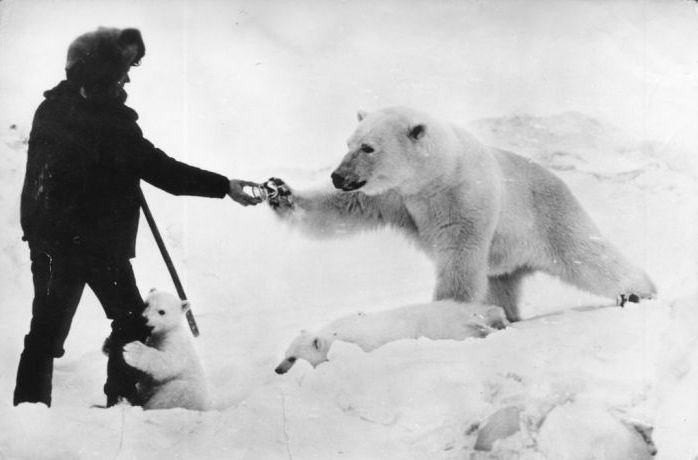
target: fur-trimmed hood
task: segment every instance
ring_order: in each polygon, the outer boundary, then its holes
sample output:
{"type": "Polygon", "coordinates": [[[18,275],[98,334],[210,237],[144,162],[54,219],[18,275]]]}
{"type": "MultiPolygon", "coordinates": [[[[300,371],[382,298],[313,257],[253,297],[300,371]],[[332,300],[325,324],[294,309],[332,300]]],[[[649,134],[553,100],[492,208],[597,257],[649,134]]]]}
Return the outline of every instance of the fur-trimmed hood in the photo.
{"type": "Polygon", "coordinates": [[[94,31],[85,33],[74,40],[69,47],[66,62],[66,73],[68,80],[85,86],[106,85],[114,83],[133,65],[138,65],[145,52],[145,47],[139,30],[132,28],[122,29],[101,27],[94,31]]]}

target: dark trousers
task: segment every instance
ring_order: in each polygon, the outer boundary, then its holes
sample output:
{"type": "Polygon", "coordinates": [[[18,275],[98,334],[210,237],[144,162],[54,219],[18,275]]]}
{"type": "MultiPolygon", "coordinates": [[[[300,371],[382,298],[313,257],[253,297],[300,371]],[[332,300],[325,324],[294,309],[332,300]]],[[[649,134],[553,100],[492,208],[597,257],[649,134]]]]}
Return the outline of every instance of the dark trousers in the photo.
{"type": "Polygon", "coordinates": [[[32,250],[31,254],[34,291],[30,329],[24,340],[24,349],[20,358],[14,395],[14,405],[24,402],[43,402],[50,407],[53,369],[53,359],[64,355],[63,346],[68,334],[77,307],[86,283],[93,290],[105,311],[107,317],[112,320],[108,354],[107,379],[104,389],[107,399],[107,405],[113,405],[122,397],[135,401],[136,390],[135,385],[140,373],[126,364],[123,359],[122,350],[123,345],[135,340],[143,341],[149,333],[142,315],[144,304],[136,284],[134,274],[129,260],[114,262],[89,261],[80,256],[68,254],[61,255],[32,250]]]}

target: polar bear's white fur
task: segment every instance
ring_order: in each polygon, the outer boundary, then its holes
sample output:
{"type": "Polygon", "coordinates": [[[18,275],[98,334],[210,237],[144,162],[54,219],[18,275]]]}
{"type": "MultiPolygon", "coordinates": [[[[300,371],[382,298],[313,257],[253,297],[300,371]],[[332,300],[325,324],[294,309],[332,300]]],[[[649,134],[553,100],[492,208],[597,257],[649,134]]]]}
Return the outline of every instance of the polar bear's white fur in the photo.
{"type": "Polygon", "coordinates": [[[507,323],[503,309],[497,306],[466,304],[450,300],[446,300],[423,304],[403,307],[370,314],[358,313],[337,319],[314,333],[303,330],[293,341],[288,348],[284,360],[276,367],[276,372],[280,374],[286,373],[298,359],[306,360],[314,367],[326,361],[332,343],[337,340],[353,343],[368,352],[395,340],[425,337],[436,340],[442,339],[462,340],[469,337],[484,337],[494,330],[503,328],[507,323]]]}
{"type": "Polygon", "coordinates": [[[556,176],[530,160],[509,152],[485,146],[461,128],[407,108],[389,108],[368,114],[359,112],[359,125],[348,141],[349,151],[332,174],[333,185],[342,191],[292,192],[291,202],[282,201],[275,209],[279,215],[316,235],[330,236],[388,225],[398,228],[411,237],[436,263],[437,281],[434,298],[493,304],[504,307],[511,322],[519,319],[518,298],[521,281],[534,271],[543,271],[591,293],[613,299],[649,298],[655,294],[655,287],[646,274],[634,266],[604,238],[565,184],[556,176]]]}
{"type": "Polygon", "coordinates": [[[149,294],[143,314],[152,330],[145,343],[135,341],[124,346],[123,356],[127,364],[142,371],[145,375],[137,384],[139,399],[145,409],[157,409],[180,408],[204,411],[207,407],[207,387],[202,367],[194,346],[191,335],[183,320],[189,305],[187,301],[183,301],[171,294],[152,289],[149,294]]]}

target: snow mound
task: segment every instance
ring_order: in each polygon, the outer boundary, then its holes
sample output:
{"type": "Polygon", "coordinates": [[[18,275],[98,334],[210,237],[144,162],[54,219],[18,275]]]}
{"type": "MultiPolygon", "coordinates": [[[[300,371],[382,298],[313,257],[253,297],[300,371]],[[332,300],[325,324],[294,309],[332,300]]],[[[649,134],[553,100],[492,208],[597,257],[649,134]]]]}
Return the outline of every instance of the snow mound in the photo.
{"type": "Polygon", "coordinates": [[[479,137],[487,143],[525,155],[556,171],[570,171],[575,170],[594,174],[601,179],[617,178],[621,180],[632,180],[638,176],[658,170],[667,170],[678,173],[693,175],[698,171],[698,163],[693,155],[669,144],[636,139],[611,124],[578,112],[567,112],[562,114],[544,117],[528,115],[479,119],[468,126],[479,137]]]}
{"type": "Polygon", "coordinates": [[[570,403],[556,408],[548,414],[539,432],[538,441],[538,448],[545,458],[564,460],[572,460],[588,458],[650,460],[653,453],[645,440],[639,432],[633,428],[625,425],[610,414],[601,404],[570,403]]]}

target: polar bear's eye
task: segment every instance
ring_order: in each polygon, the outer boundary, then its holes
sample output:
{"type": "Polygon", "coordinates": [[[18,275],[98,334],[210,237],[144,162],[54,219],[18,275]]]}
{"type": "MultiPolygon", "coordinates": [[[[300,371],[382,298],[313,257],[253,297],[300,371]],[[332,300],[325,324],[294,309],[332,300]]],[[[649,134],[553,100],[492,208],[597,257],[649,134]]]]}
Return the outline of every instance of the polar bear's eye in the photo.
{"type": "Polygon", "coordinates": [[[374,152],[374,148],[369,145],[365,144],[362,144],[361,149],[362,152],[367,153],[372,153],[374,152]]]}
{"type": "Polygon", "coordinates": [[[162,316],[164,316],[166,312],[164,311],[166,310],[158,310],[158,314],[162,316]]]}

